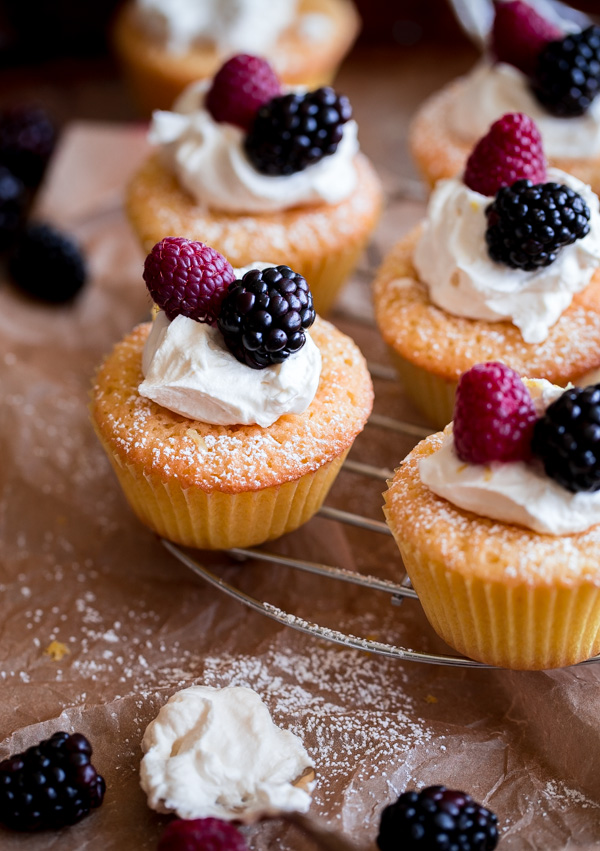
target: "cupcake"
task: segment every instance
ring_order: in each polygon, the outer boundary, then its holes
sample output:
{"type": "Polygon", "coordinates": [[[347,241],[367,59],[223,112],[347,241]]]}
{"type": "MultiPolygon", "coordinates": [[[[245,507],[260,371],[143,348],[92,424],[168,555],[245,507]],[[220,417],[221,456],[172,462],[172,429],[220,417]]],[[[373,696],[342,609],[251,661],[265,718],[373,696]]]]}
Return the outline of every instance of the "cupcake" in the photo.
{"type": "Polygon", "coordinates": [[[413,122],[410,134],[411,152],[423,176],[431,187],[440,179],[453,176],[462,169],[474,143],[494,121],[506,112],[522,112],[533,118],[540,130],[550,165],[574,175],[600,193],[600,79],[600,27],[594,26],[572,32],[572,21],[543,18],[532,6],[520,0],[495,3],[495,17],[487,54],[466,77],[454,81],[428,99],[420,108],[413,122]]]}
{"type": "Polygon", "coordinates": [[[460,652],[483,663],[518,669],[544,669],[572,665],[600,653],[600,570],[597,558],[600,530],[600,385],[563,390],[543,380],[521,380],[514,371],[500,363],[477,364],[460,379],[453,424],[422,441],[404,460],[385,493],[385,515],[399,547],[407,571],[432,626],[445,641],[460,652]]]}
{"type": "Polygon", "coordinates": [[[196,80],[212,77],[224,59],[233,54],[247,51],[268,57],[286,84],[315,87],[329,83],[335,75],[337,68],[358,34],[360,22],[352,0],[198,0],[128,0],[115,21],[114,42],[116,51],[138,102],[147,111],[157,108],[168,109],[183,89],[196,80]]]}
{"type": "Polygon", "coordinates": [[[306,280],[288,267],[256,263],[250,269],[236,270],[212,248],[180,238],[167,238],[155,247],[145,262],[144,277],[156,306],[154,321],[136,327],[110,354],[98,372],[93,393],[92,420],[126,496],[140,520],[158,534],[183,545],[211,549],[251,546],[282,535],[302,525],[319,509],[356,435],[361,431],[372,409],[373,389],[365,362],[352,340],[315,315],[306,280]]]}
{"type": "Polygon", "coordinates": [[[431,423],[440,428],[451,419],[457,379],[475,363],[491,360],[503,361],[522,375],[546,379],[554,384],[589,383],[600,366],[600,223],[598,199],[588,186],[565,172],[546,168],[540,137],[532,120],[521,114],[508,114],[496,122],[470,155],[464,174],[438,183],[430,199],[425,222],[394,247],[379,270],[374,289],[376,319],[409,396],[431,423]]]}
{"type": "Polygon", "coordinates": [[[356,127],[348,99],[328,87],[311,92],[282,94],[278,78],[264,60],[241,54],[228,61],[212,81],[193,84],[177,102],[173,112],[155,112],[149,138],[158,147],[133,178],[128,191],[126,211],[146,252],[165,235],[178,234],[208,243],[227,256],[234,266],[243,267],[259,256],[290,265],[310,281],[317,311],[325,314],[354,267],[379,216],[382,198],[380,183],[369,162],[359,152],[356,127]]]}

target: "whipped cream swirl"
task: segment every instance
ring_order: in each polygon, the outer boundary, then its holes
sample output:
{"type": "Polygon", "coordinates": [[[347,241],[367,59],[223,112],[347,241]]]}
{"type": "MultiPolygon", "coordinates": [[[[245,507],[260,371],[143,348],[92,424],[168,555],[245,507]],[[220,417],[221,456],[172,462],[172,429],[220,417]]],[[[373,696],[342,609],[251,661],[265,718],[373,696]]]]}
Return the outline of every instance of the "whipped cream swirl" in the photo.
{"type": "Polygon", "coordinates": [[[344,125],[342,138],[335,153],[297,173],[284,176],[268,176],[257,171],[246,156],[243,145],[245,134],[239,127],[223,122],[216,122],[204,107],[204,97],[211,81],[199,81],[187,88],[176,102],[173,111],[154,111],[149,140],[159,146],[165,164],[177,177],[181,185],[193,196],[197,203],[218,210],[237,213],[260,213],[277,211],[297,206],[318,203],[335,204],[350,196],[356,185],[357,178],[354,162],[358,149],[356,121],[351,120],[344,125]]]}
{"type": "MultiPolygon", "coordinates": [[[[148,806],[163,813],[172,812],[185,819],[212,817],[227,820],[251,821],[258,813],[296,810],[304,813],[310,807],[310,793],[294,783],[313,763],[301,742],[294,734],[275,725],[266,706],[252,689],[242,687],[216,688],[205,686],[193,686],[176,693],[161,709],[157,717],[146,729],[142,743],[143,756],[140,773],[141,786],[148,796],[148,806]]],[[[314,784],[307,783],[309,791],[314,784]]]]}
{"type": "Polygon", "coordinates": [[[590,210],[590,231],[585,237],[561,249],[554,263],[533,271],[515,269],[492,260],[488,253],[485,238],[487,224],[485,209],[494,199],[476,192],[465,185],[459,177],[440,181],[431,196],[423,230],[415,251],[414,264],[421,280],[428,285],[431,301],[451,314],[493,322],[508,319],[519,328],[526,343],[540,343],[546,338],[551,327],[571,303],[574,294],[584,289],[600,264],[600,219],[598,198],[588,186],[574,177],[556,169],[548,169],[547,181],[564,184],[582,196],[590,210]]]}
{"type": "Polygon", "coordinates": [[[463,79],[457,88],[449,109],[449,121],[452,131],[466,142],[474,142],[487,133],[491,124],[505,114],[511,112],[525,113],[534,120],[541,134],[546,155],[551,158],[597,158],[600,154],[600,96],[595,99],[586,114],[578,117],[564,118],[553,116],[544,109],[530,89],[528,78],[516,68],[506,63],[494,63],[484,59],[463,79]]]}
{"type": "MultiPolygon", "coordinates": [[[[302,414],[313,400],[319,384],[321,369],[321,353],[307,331],[305,345],[282,363],[262,369],[253,369],[238,361],[227,347],[220,331],[216,328],[181,315],[170,321],[163,311],[158,311],[143,350],[142,367],[144,379],[137,390],[141,395],[172,411],[188,418],[215,425],[248,425],[271,426],[282,414],[302,414]]],[[[252,267],[261,269],[274,264],[257,263],[234,271],[238,279],[252,267]]]]}
{"type": "Polygon", "coordinates": [[[298,0],[217,0],[137,0],[136,7],[139,20],[149,33],[165,42],[167,49],[173,53],[183,53],[197,44],[207,43],[214,44],[221,53],[249,52],[255,54],[265,53],[273,46],[283,31],[293,23],[297,14],[298,0]]]}
{"type": "MultiPolygon", "coordinates": [[[[447,427],[441,447],[436,452],[419,461],[419,471],[422,482],[436,494],[458,507],[488,518],[510,524],[520,525],[539,533],[557,536],[583,532],[600,522],[600,491],[572,493],[547,476],[540,462],[493,462],[488,465],[467,464],[456,453],[451,427],[447,427]]],[[[563,393],[563,389],[542,380],[525,380],[533,398],[538,416],[542,415],[550,403],[563,393]]]]}

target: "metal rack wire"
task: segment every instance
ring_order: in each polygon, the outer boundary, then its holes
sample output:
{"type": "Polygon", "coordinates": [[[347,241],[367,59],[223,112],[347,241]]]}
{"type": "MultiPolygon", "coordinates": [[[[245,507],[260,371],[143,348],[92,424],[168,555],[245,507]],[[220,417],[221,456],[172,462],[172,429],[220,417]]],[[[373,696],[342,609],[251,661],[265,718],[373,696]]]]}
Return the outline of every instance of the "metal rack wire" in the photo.
{"type": "MultiPolygon", "coordinates": [[[[328,628],[306,620],[246,594],[225,581],[203,565],[187,551],[163,538],[162,545],[184,565],[208,583],[244,605],[281,624],[320,639],[326,640],[343,646],[397,659],[450,666],[486,669],[493,667],[459,655],[429,653],[360,637],[328,628]]],[[[259,548],[235,548],[224,552],[237,560],[251,559],[260,562],[277,564],[281,566],[356,585],[371,590],[390,594],[392,604],[398,606],[406,599],[419,600],[406,572],[399,583],[311,561],[287,557],[259,548]]],[[[377,534],[391,536],[391,531],[385,522],[324,505],[318,513],[320,517],[377,534]]],[[[386,416],[372,414],[367,424],[419,439],[431,433],[423,427],[386,416]]],[[[392,477],[393,470],[346,459],[343,469],[359,475],[384,481],[392,477]]],[[[396,380],[392,369],[378,364],[368,363],[372,377],[384,380],[396,380]]],[[[600,661],[599,655],[579,664],[600,661]]]]}

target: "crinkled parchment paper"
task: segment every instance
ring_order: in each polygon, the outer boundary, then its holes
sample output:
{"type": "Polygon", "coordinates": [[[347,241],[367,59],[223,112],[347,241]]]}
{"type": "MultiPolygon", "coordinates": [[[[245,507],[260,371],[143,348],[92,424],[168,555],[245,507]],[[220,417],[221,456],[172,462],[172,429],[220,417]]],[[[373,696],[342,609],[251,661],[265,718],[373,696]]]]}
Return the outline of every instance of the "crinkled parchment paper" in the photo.
{"type": "MultiPolygon", "coordinates": [[[[123,217],[121,200],[124,183],[146,149],[142,128],[79,124],[66,132],[39,204],[39,213],[75,234],[85,247],[93,279],[72,307],[48,307],[25,299],[6,283],[0,289],[0,531],[1,537],[0,594],[0,758],[60,729],[82,731],[94,743],[94,762],[109,786],[103,807],[78,825],[57,834],[22,836],[0,831],[1,849],[117,849],[121,851],[153,849],[166,819],[150,812],[138,784],[140,741],[146,725],[174,690],[196,683],[250,686],[258,691],[279,724],[299,735],[315,760],[318,780],[310,815],[372,850],[381,808],[405,788],[440,783],[464,789],[498,813],[505,849],[593,848],[600,840],[600,665],[546,673],[469,670],[394,661],[327,644],[269,622],[196,579],[130,513],[89,423],[87,406],[94,369],[113,343],[148,313],[149,304],[141,277],[143,258],[123,217]]],[[[428,627],[417,602],[392,607],[389,598],[266,564],[235,563],[217,554],[204,561],[248,593],[329,626],[423,650],[448,652],[428,627]]],[[[389,189],[390,204],[379,234],[334,318],[355,337],[373,362],[385,363],[385,353],[374,328],[347,315],[369,313],[368,280],[382,252],[420,216],[423,204],[404,198],[407,187],[393,170],[389,135],[371,139],[389,189]]],[[[391,539],[319,518],[271,547],[280,552],[392,578],[400,576],[400,559],[391,539]]],[[[382,483],[343,471],[327,502],[381,520],[382,483]]],[[[369,425],[352,450],[353,459],[393,468],[411,447],[411,439],[369,425]]],[[[265,823],[246,829],[253,848],[305,849],[311,843],[288,825],[265,823]]],[[[375,412],[416,421],[396,382],[377,379],[375,412]]]]}

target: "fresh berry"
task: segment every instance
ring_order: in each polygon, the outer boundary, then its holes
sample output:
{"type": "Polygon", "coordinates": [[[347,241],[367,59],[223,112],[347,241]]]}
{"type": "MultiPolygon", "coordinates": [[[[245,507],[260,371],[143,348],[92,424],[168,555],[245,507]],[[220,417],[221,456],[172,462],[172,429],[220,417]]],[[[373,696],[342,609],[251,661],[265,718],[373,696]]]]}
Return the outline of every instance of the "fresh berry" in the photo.
{"type": "Polygon", "coordinates": [[[531,454],[531,439],[536,416],[533,400],[517,372],[502,363],[489,362],[475,365],[461,376],[456,393],[453,427],[455,449],[460,459],[471,464],[487,464],[494,461],[506,462],[528,460],[531,454]]]}
{"type": "Polygon", "coordinates": [[[305,94],[292,93],[273,98],[259,109],[245,142],[245,150],[254,167],[263,174],[274,176],[288,175],[301,171],[336,151],[343,134],[343,126],[352,116],[352,109],[348,98],[338,94],[330,87],[324,87],[305,94]]]}
{"type": "Polygon", "coordinates": [[[561,117],[571,117],[583,115],[589,108],[594,99],[600,91],[600,26],[591,26],[580,32],[570,34],[560,40],[550,42],[540,53],[532,85],[534,93],[539,101],[551,114],[561,117]]]}
{"type": "Polygon", "coordinates": [[[83,287],[87,275],[86,264],[80,250],[73,240],[49,225],[34,223],[26,227],[16,244],[14,253],[10,260],[9,270],[14,283],[31,296],[52,303],[61,303],[72,299],[83,287]]]}
{"type": "Polygon", "coordinates": [[[584,388],[573,388],[566,391],[548,406],[544,415],[535,424],[532,446],[533,454],[542,460],[547,475],[563,487],[573,492],[585,491],[592,492],[600,489],[600,383],[584,388]]]}
{"type": "Polygon", "coordinates": [[[214,818],[202,818],[204,819],[185,820],[179,819],[170,823],[162,834],[156,851],[248,851],[248,847],[244,838],[237,828],[227,822],[214,818]]]}
{"type": "Polygon", "coordinates": [[[233,269],[227,260],[212,247],[180,237],[166,237],[155,245],[145,261],[143,276],[153,301],[163,309],[170,321],[180,314],[213,326],[216,322],[221,303],[227,291],[227,285],[236,279],[233,269]]]}
{"type": "Polygon", "coordinates": [[[29,831],[52,828],[56,829],[77,822],[89,813],[90,809],[101,806],[105,791],[105,783],[91,763],[92,746],[83,735],[60,732],[21,753],[10,757],[0,763],[0,822],[11,829],[29,831]]]}
{"type": "Polygon", "coordinates": [[[507,113],[494,123],[486,135],[479,140],[467,161],[464,178],[464,183],[470,188],[484,195],[494,196],[501,187],[509,185],[521,179],[528,179],[535,183],[543,182],[546,177],[546,163],[540,134],[532,119],[522,113],[507,113]]]}
{"type": "Polygon", "coordinates": [[[281,94],[281,85],[276,73],[265,59],[245,54],[239,54],[228,60],[216,74],[206,96],[205,105],[215,121],[234,124],[245,130],[249,129],[259,108],[273,98],[281,94]]]}
{"type": "Polygon", "coordinates": [[[5,165],[29,187],[35,188],[41,181],[56,140],[56,131],[46,112],[40,108],[31,106],[14,106],[0,112],[0,164],[5,165]]]}
{"type": "Polygon", "coordinates": [[[547,266],[554,262],[562,248],[585,236],[590,230],[590,211],[582,197],[571,188],[557,183],[532,184],[530,180],[519,180],[512,185],[499,190],[493,203],[486,208],[487,228],[485,235],[489,255],[495,262],[528,271],[547,266]]]}
{"type": "Polygon", "coordinates": [[[530,77],[534,72],[540,52],[548,43],[562,38],[563,32],[547,19],[538,14],[530,4],[519,0],[513,0],[513,2],[496,2],[494,22],[491,37],[491,50],[498,60],[514,66],[530,77]]]}
{"type": "Polygon", "coordinates": [[[315,319],[312,296],[305,279],[285,265],[260,270],[250,270],[242,278],[232,283],[223,302],[218,320],[218,325],[230,350],[239,361],[255,369],[260,369],[283,362],[292,354],[300,350],[305,342],[305,330],[311,326],[315,319]]]}
{"type": "Polygon", "coordinates": [[[380,851],[449,851],[492,851],[498,844],[497,816],[491,811],[474,801],[470,795],[440,786],[432,786],[419,791],[408,791],[399,796],[396,802],[385,808],[382,813],[377,844],[380,851]]]}
{"type": "Polygon", "coordinates": [[[0,166],[0,251],[4,251],[13,244],[19,231],[23,227],[26,205],[26,196],[24,184],[5,167],[0,166]]]}

